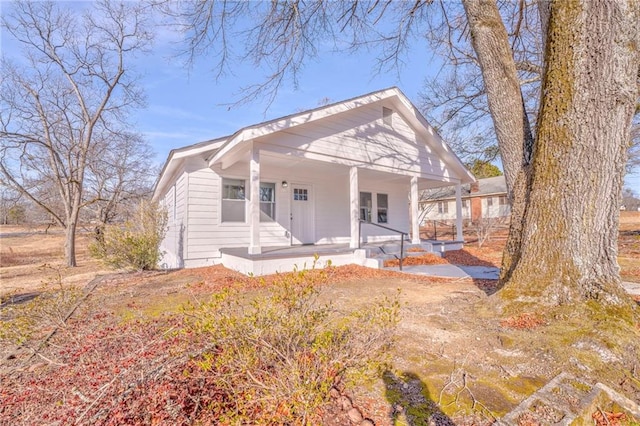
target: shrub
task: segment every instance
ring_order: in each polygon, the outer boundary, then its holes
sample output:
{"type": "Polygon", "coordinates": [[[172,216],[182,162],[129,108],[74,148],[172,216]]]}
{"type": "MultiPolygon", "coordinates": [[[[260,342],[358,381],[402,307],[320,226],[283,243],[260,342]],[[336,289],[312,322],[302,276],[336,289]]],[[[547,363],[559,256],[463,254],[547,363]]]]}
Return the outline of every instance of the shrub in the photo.
{"type": "Polygon", "coordinates": [[[326,271],[311,269],[280,275],[269,293],[251,298],[231,290],[226,290],[213,296],[212,301],[187,308],[187,333],[205,333],[212,342],[211,350],[207,351],[197,364],[226,396],[213,403],[210,410],[227,413],[219,420],[233,424],[318,424],[321,407],[327,403],[331,388],[341,383],[351,383],[377,377],[385,364],[399,312],[399,300],[386,298],[345,316],[341,316],[329,305],[319,305],[317,284],[326,280],[326,271]]]}
{"type": "Polygon", "coordinates": [[[162,256],[159,247],[166,233],[167,221],[167,212],[155,203],[141,201],[134,215],[134,220],[130,220],[121,225],[108,225],[98,230],[96,237],[96,241],[89,246],[91,255],[101,260],[106,264],[113,267],[140,270],[147,270],[155,268],[162,256]]]}

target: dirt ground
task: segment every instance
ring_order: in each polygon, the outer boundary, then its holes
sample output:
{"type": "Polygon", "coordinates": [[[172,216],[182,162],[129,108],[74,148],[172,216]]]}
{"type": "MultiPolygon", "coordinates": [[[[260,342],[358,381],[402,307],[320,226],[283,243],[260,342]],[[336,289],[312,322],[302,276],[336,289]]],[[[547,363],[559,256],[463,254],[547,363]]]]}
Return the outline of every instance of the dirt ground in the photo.
{"type": "MultiPolygon", "coordinates": [[[[633,346],[599,348],[589,336],[597,331],[581,330],[584,350],[568,351],[558,341],[567,341],[567,331],[551,319],[539,318],[532,312],[530,317],[515,318],[512,324],[496,318],[491,309],[495,282],[466,279],[449,279],[408,276],[399,273],[350,266],[331,269],[328,284],[321,286],[321,300],[332,303],[337,310],[347,312],[371,302],[372,297],[393,296],[400,290],[401,321],[398,326],[391,367],[376,382],[348,390],[354,405],[377,425],[410,425],[491,424],[560,372],[569,371],[593,382],[602,381],[640,403],[640,363],[631,370],[623,357],[640,359],[640,353],[624,353],[636,350],[633,346]],[[585,367],[593,354],[600,354],[607,366],[585,367]]],[[[246,292],[259,291],[270,282],[244,277],[221,266],[178,271],[118,274],[99,284],[71,320],[72,326],[90,328],[89,338],[102,330],[107,334],[125,319],[138,318],[160,322],[186,302],[205,299],[211,292],[226,286],[241,284],[246,292]]],[[[95,275],[111,273],[89,258],[86,249],[88,235],[82,235],[78,260],[80,268],[62,267],[61,234],[53,232],[46,235],[40,230],[33,235],[18,234],[0,238],[0,296],[38,291],[42,283],[59,272],[64,283],[85,286],[95,275]]],[[[0,349],[1,360],[10,354],[17,355],[0,366],[0,388],[32,387],[41,380],[51,383],[58,367],[55,362],[69,349],[61,332],[43,353],[49,361],[35,357],[27,363],[28,355],[6,345],[0,349]]],[[[622,279],[640,282],[640,214],[624,212],[621,218],[619,250],[622,279]]],[[[44,424],[38,413],[48,409],[55,411],[60,395],[72,399],[82,388],[65,389],[62,384],[55,397],[33,396],[33,413],[24,408],[31,417],[11,418],[11,412],[0,409],[0,424],[44,424]]],[[[504,236],[498,235],[478,249],[471,240],[463,252],[452,254],[448,259],[453,263],[477,262],[499,265],[504,236]]],[[[331,406],[325,417],[327,425],[349,424],[344,412],[331,406]]],[[[110,374],[91,383],[94,389],[101,389],[113,380],[110,374]]],[[[99,364],[108,365],[109,356],[101,356],[99,364]]],[[[580,320],[569,315],[560,323],[580,320]]]]}

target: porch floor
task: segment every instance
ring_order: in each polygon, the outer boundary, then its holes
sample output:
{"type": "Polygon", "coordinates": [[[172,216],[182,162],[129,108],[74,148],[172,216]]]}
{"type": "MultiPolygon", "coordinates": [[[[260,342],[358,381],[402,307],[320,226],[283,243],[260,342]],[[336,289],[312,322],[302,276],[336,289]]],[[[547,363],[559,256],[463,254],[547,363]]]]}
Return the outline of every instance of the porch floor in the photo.
{"type": "MultiPolygon", "coordinates": [[[[355,249],[349,247],[349,243],[342,243],[338,244],[314,244],[302,245],[262,247],[262,253],[258,254],[248,254],[248,247],[220,248],[221,253],[246,259],[255,260],[261,260],[287,258],[306,257],[315,255],[346,254],[353,253],[355,249]]],[[[367,243],[362,245],[362,248],[369,247],[375,247],[383,243],[367,243]]]]}

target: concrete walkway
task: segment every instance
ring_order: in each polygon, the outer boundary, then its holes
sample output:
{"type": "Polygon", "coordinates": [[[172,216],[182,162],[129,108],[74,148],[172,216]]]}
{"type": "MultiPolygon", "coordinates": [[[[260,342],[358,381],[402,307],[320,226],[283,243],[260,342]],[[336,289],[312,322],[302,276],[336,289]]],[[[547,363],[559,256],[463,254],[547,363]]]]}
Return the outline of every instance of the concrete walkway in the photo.
{"type": "Polygon", "coordinates": [[[640,296],[640,283],[624,282],[622,282],[622,285],[629,294],[635,296],[640,296]]]}
{"type": "MultiPolygon", "coordinates": [[[[470,266],[446,264],[440,264],[436,265],[411,265],[403,266],[403,273],[440,277],[459,278],[487,279],[498,280],[500,269],[496,267],[476,266],[470,266]]],[[[621,283],[628,294],[635,296],[640,296],[640,283],[626,282],[621,283]]],[[[385,269],[399,271],[398,267],[385,269]]]]}
{"type": "MultiPolygon", "coordinates": [[[[441,277],[462,278],[485,279],[498,279],[499,275],[499,268],[482,266],[470,266],[446,264],[440,264],[436,265],[409,265],[403,266],[403,270],[402,272],[411,274],[432,276],[441,277]]],[[[397,271],[400,269],[396,267],[394,268],[386,268],[388,269],[397,271]]]]}

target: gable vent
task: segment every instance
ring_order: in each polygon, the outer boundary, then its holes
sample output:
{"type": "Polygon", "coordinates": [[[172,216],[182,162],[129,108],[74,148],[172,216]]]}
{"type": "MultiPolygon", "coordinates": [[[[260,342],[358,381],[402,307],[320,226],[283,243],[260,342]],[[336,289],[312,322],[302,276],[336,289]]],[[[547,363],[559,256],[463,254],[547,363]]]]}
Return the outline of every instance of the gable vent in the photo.
{"type": "Polygon", "coordinates": [[[392,119],[393,115],[393,110],[389,108],[386,107],[382,107],[382,116],[384,125],[391,127],[393,127],[393,123],[392,119]]]}

